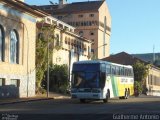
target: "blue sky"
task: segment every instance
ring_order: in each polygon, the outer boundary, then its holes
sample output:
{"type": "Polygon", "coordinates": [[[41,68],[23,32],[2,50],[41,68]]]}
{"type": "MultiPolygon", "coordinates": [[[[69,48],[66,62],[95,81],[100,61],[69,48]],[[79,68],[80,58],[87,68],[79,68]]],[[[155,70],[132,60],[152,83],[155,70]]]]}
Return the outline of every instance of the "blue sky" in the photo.
{"type": "MultiPolygon", "coordinates": [[[[130,53],[149,53],[153,52],[153,46],[155,46],[155,52],[160,52],[160,6],[160,0],[106,0],[108,5],[109,9],[112,19],[112,26],[111,28],[112,30],[110,42],[110,53],[113,54],[123,51],[130,53]]],[[[49,0],[25,0],[25,2],[31,5],[38,5],[49,4],[49,0]]],[[[68,3],[75,2],[84,1],[88,1],[86,0],[68,0],[68,3]]],[[[51,0],[52,2],[57,3],[59,2],[56,0],[51,0]]]]}

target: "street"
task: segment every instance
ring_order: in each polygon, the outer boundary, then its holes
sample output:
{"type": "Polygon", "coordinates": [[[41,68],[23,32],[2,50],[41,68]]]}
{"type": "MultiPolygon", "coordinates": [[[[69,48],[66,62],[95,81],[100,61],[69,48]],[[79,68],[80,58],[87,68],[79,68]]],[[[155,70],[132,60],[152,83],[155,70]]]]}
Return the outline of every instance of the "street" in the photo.
{"type": "MultiPolygon", "coordinates": [[[[3,116],[6,116],[6,114],[12,115],[25,114],[25,117],[28,117],[28,114],[35,115],[33,114],[40,116],[38,115],[45,114],[54,116],[53,115],[53,114],[58,116],[61,117],[64,115],[72,115],[72,116],[76,115],[80,115],[84,117],[83,114],[87,115],[87,114],[92,116],[94,119],[93,115],[103,115],[110,114],[108,115],[121,114],[135,114],[133,115],[140,114],[152,114],[157,115],[156,118],[160,120],[160,97],[142,96],[140,97],[132,97],[126,100],[116,98],[112,99],[109,100],[109,103],[104,103],[101,101],[90,101],[86,103],[80,103],[79,100],[69,99],[57,99],[40,101],[36,101],[19,103],[14,104],[2,105],[0,107],[0,114],[1,112],[3,116]]],[[[44,116],[40,117],[43,118],[43,117],[44,116]]],[[[89,116],[84,116],[87,117],[89,116]]]]}

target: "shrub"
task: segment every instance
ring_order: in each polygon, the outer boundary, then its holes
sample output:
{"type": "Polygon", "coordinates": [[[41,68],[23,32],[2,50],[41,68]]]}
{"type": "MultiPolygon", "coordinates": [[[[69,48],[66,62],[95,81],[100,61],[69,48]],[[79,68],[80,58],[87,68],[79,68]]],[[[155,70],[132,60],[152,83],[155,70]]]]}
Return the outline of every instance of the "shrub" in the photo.
{"type": "MultiPolygon", "coordinates": [[[[49,70],[50,70],[49,75],[49,82],[50,80],[49,85],[50,91],[60,92],[61,93],[66,94],[68,90],[69,86],[69,79],[68,81],[69,75],[68,66],[65,64],[61,65],[52,65],[49,70]]],[[[44,82],[43,80],[42,84],[46,90],[47,82],[47,72],[45,73],[44,82]]]]}
{"type": "Polygon", "coordinates": [[[138,91],[138,93],[140,93],[141,95],[142,91],[143,87],[142,89],[142,83],[137,81],[136,81],[134,83],[134,89],[138,91]]]}

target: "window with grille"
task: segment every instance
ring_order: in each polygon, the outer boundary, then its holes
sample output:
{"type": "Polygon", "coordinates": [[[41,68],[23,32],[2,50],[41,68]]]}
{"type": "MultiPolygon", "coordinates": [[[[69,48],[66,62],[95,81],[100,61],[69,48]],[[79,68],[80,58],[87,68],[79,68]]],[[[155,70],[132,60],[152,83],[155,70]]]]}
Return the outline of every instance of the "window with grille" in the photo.
{"type": "Polygon", "coordinates": [[[0,25],[0,61],[4,61],[4,57],[5,49],[5,40],[4,37],[5,39],[4,35],[4,31],[3,26],[0,25]]]}
{"type": "Polygon", "coordinates": [[[12,30],[10,33],[10,62],[13,63],[17,63],[18,65],[19,61],[19,41],[18,32],[16,30],[12,30]]]}
{"type": "Polygon", "coordinates": [[[4,86],[5,84],[5,79],[4,78],[0,78],[0,86],[4,86]]]}

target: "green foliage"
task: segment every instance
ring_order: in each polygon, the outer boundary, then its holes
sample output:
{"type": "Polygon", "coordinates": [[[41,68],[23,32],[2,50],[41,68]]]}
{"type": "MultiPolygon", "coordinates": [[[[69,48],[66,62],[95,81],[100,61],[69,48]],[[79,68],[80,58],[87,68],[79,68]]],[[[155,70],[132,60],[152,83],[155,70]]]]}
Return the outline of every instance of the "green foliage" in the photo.
{"type": "Polygon", "coordinates": [[[46,94],[46,90],[41,87],[40,87],[36,90],[36,94],[46,94]]]}
{"type": "Polygon", "coordinates": [[[142,83],[138,81],[135,81],[134,84],[134,88],[138,90],[138,93],[142,93],[142,83]]]}
{"type": "Polygon", "coordinates": [[[58,51],[59,50],[63,47],[59,46],[55,46],[54,48],[58,51]]]}
{"type": "Polygon", "coordinates": [[[145,64],[139,61],[137,61],[133,66],[135,80],[138,81],[143,82],[146,78],[148,76],[149,70],[149,65],[145,65],[145,64]]]}
{"type": "Polygon", "coordinates": [[[35,91],[39,91],[41,88],[41,83],[44,76],[45,71],[47,70],[47,66],[48,64],[47,62],[51,63],[52,54],[54,41],[54,34],[55,26],[50,26],[45,27],[43,26],[40,31],[40,32],[36,41],[36,88],[37,90],[35,91]],[[49,55],[48,53],[49,50],[49,55]]]}
{"type": "Polygon", "coordinates": [[[143,63],[139,61],[137,61],[133,66],[134,74],[135,84],[134,88],[135,86],[135,89],[137,89],[139,93],[142,93],[142,90],[143,92],[145,87],[146,89],[145,85],[146,77],[147,77],[149,73],[149,69],[150,65],[146,65],[143,63]]]}
{"type": "Polygon", "coordinates": [[[97,60],[98,59],[96,55],[94,53],[91,58],[91,60],[97,60]]]}
{"type": "MultiPolygon", "coordinates": [[[[50,91],[54,91],[66,94],[68,90],[69,86],[69,75],[68,66],[64,64],[62,65],[55,65],[57,64],[53,65],[50,67],[50,77],[49,75],[50,79],[50,84],[49,82],[50,86],[48,87],[50,87],[50,91]]],[[[47,72],[44,80],[43,83],[46,89],[47,79],[47,72]]]]}

